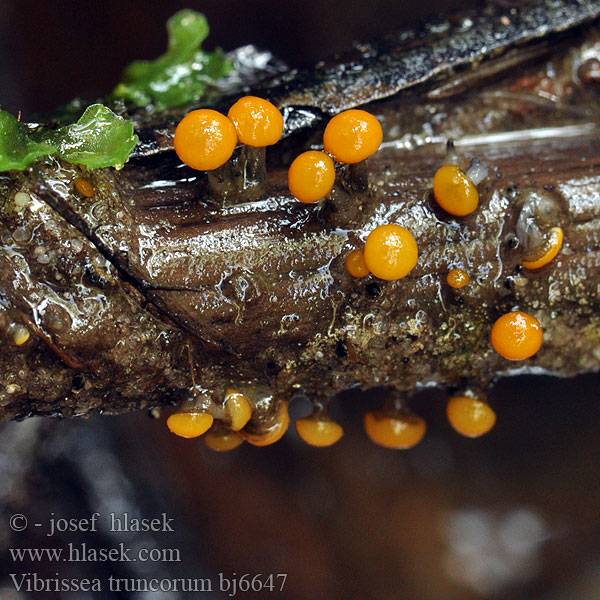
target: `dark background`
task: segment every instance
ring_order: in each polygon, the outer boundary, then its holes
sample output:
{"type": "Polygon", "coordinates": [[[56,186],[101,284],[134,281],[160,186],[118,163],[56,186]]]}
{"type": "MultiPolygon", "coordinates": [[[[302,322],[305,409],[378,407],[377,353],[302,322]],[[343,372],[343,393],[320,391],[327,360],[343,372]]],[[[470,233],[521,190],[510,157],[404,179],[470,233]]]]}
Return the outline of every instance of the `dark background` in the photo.
{"type": "MultiPolygon", "coordinates": [[[[428,420],[429,431],[423,443],[409,452],[390,452],[370,444],[362,431],[362,413],[378,402],[377,394],[347,396],[333,407],[347,434],[337,446],[321,451],[304,446],[292,430],[277,446],[263,449],[244,446],[223,456],[208,451],[200,440],[185,441],[169,435],[164,423],[140,414],[75,421],[32,420],[0,427],[0,598],[79,598],[76,594],[15,595],[7,573],[37,570],[46,576],[97,577],[211,577],[250,574],[289,573],[284,593],[263,593],[261,598],[352,598],[458,600],[522,598],[596,600],[600,597],[600,425],[598,376],[585,376],[569,381],[532,377],[502,381],[490,397],[498,415],[498,426],[482,440],[466,440],[453,432],[444,418],[445,397],[440,391],[418,395],[412,406],[428,420]],[[12,546],[63,546],[70,542],[102,547],[123,543],[180,548],[183,563],[152,565],[152,571],[124,564],[15,564],[6,550],[12,546]],[[8,530],[8,516],[19,511],[32,521],[47,521],[51,513],[69,518],[126,511],[149,518],[164,512],[175,519],[175,533],[149,536],[69,533],[49,541],[30,529],[18,534],[8,530]]],[[[110,90],[118,81],[123,67],[134,58],[155,58],[166,46],[165,20],[179,8],[192,7],[206,13],[212,30],[206,48],[218,45],[227,50],[250,42],[267,48],[292,65],[304,65],[345,49],[353,39],[367,40],[464,2],[243,2],[101,2],[5,0],[0,4],[0,105],[27,114],[50,109],[77,96],[96,97],[110,90]]]]}
{"type": "Polygon", "coordinates": [[[455,8],[475,3],[456,0],[438,0],[423,3],[386,1],[370,2],[363,0],[319,2],[262,0],[258,1],[231,0],[227,1],[181,2],[170,1],[156,2],[106,0],[102,2],[19,0],[3,0],[0,4],[0,104],[12,112],[22,110],[25,117],[33,110],[48,110],[67,102],[75,96],[94,97],[104,95],[118,83],[123,67],[134,59],[153,58],[165,50],[167,40],[165,22],[177,10],[187,7],[202,11],[207,17],[212,32],[205,45],[208,50],[220,45],[225,51],[251,43],[268,49],[293,66],[306,65],[345,50],[354,39],[364,41],[412,24],[425,16],[432,15],[451,7],[455,8]]]}

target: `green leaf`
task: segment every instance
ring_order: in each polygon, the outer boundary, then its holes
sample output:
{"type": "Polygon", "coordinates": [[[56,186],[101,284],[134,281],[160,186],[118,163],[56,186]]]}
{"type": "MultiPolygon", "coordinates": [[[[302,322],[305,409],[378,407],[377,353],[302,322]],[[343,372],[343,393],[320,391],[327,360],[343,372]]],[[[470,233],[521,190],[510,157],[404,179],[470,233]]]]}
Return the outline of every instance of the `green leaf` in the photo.
{"type": "Polygon", "coordinates": [[[100,104],[94,104],[87,108],[77,122],[54,130],[42,127],[33,129],[19,122],[8,112],[0,110],[0,171],[24,169],[40,156],[57,155],[68,161],[94,168],[113,166],[120,169],[126,161],[139,139],[134,133],[133,124],[114,114],[110,109],[100,104]]]}
{"type": "Polygon", "coordinates": [[[153,104],[160,110],[174,107],[198,100],[205,94],[207,86],[228,74],[234,68],[219,48],[211,54],[201,50],[201,45],[208,35],[209,29],[206,18],[200,13],[187,9],[178,12],[168,20],[167,27],[169,40],[167,52],[153,61],[135,61],[125,69],[122,80],[112,93],[112,98],[121,98],[138,106],[153,104]]]}
{"type": "Polygon", "coordinates": [[[32,139],[31,135],[25,126],[17,121],[13,115],[6,111],[0,111],[0,172],[15,169],[21,170],[39,157],[50,154],[54,154],[54,149],[52,145],[45,142],[37,142],[32,139]]]}
{"type": "Polygon", "coordinates": [[[54,135],[58,155],[70,162],[85,165],[90,168],[95,168],[113,166],[117,168],[122,168],[139,139],[134,133],[133,124],[116,115],[109,109],[101,104],[95,104],[88,107],[76,123],[59,128],[54,135]]]}

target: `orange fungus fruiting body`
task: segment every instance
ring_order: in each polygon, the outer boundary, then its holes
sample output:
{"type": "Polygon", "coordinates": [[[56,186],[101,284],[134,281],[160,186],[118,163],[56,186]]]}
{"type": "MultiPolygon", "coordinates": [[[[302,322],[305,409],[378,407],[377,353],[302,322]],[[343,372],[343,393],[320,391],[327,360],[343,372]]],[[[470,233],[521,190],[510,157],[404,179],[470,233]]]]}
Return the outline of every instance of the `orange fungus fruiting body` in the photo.
{"type": "Polygon", "coordinates": [[[228,161],[237,145],[237,137],[235,128],[227,117],[212,109],[200,109],[191,112],[183,118],[177,127],[174,139],[174,145],[176,153],[182,161],[194,169],[207,171],[216,169],[228,161]]]}
{"type": "Polygon", "coordinates": [[[450,286],[456,289],[460,289],[468,284],[470,280],[470,277],[467,272],[462,269],[452,269],[447,276],[447,281],[450,286]]]}
{"type": "Polygon", "coordinates": [[[456,216],[465,216],[470,214],[476,210],[479,200],[479,194],[477,188],[467,176],[464,171],[455,165],[444,165],[437,172],[434,178],[434,195],[437,202],[447,213],[456,216]]]}
{"type": "Polygon", "coordinates": [[[383,411],[371,411],[365,414],[364,424],[366,433],[372,441],[381,446],[392,449],[408,449],[413,447],[419,443],[425,435],[426,429],[426,423],[423,418],[413,414],[394,415],[383,411]]]}
{"type": "Polygon", "coordinates": [[[170,431],[176,435],[186,438],[192,438],[201,436],[213,425],[213,415],[203,412],[179,412],[171,415],[167,420],[167,425],[170,431]]]}
{"type": "Polygon", "coordinates": [[[510,360],[524,360],[536,354],[541,347],[543,339],[543,331],[540,322],[534,317],[522,311],[515,311],[503,315],[497,320],[492,329],[491,340],[494,349],[502,356],[510,360]]]}
{"type": "Polygon", "coordinates": [[[493,410],[487,403],[470,396],[454,396],[449,401],[446,409],[448,421],[455,430],[465,436],[474,438],[483,435],[491,430],[494,426],[496,422],[496,415],[493,410]]]}
{"type": "Polygon", "coordinates": [[[277,413],[277,418],[273,420],[269,426],[263,430],[257,433],[251,432],[243,429],[238,432],[238,435],[251,444],[255,446],[267,446],[275,443],[281,439],[288,429],[290,421],[287,402],[282,402],[277,413]]]}
{"type": "Polygon", "coordinates": [[[563,231],[561,227],[554,227],[549,233],[548,240],[545,246],[543,255],[534,260],[523,260],[522,265],[526,268],[532,270],[540,269],[541,268],[550,262],[556,257],[562,246],[564,237],[563,231]]]}
{"type": "Polygon", "coordinates": [[[233,450],[243,443],[243,441],[235,431],[224,431],[214,432],[211,430],[203,437],[206,446],[215,451],[222,452],[233,450]]]}
{"type": "Polygon", "coordinates": [[[333,160],[328,155],[323,152],[317,151],[308,151],[299,155],[291,164],[288,175],[289,188],[293,195],[303,203],[313,203],[318,201],[327,196],[333,187],[335,182],[335,166],[333,160]]]}
{"type": "Polygon", "coordinates": [[[366,242],[364,250],[364,260],[367,267],[372,274],[381,279],[388,280],[397,280],[403,278],[415,267],[418,257],[418,249],[415,239],[409,231],[399,225],[391,224],[381,226],[372,231],[366,242]]]}
{"type": "Polygon", "coordinates": [[[332,445],[339,441],[343,435],[343,428],[337,423],[327,418],[309,417],[296,420],[296,428],[299,435],[307,444],[317,447],[327,447],[332,445]]]}
{"type": "Polygon", "coordinates": [[[75,179],[74,186],[76,191],[79,196],[83,198],[92,198],[95,193],[93,186],[86,180],[81,178],[75,179]]]}
{"type": "Polygon", "coordinates": [[[26,343],[30,338],[30,333],[29,329],[25,326],[19,323],[12,323],[8,328],[7,332],[15,345],[20,346],[26,343]]]}
{"type": "Polygon", "coordinates": [[[363,278],[367,276],[370,272],[368,268],[365,263],[363,250],[358,249],[351,252],[348,256],[346,260],[346,267],[349,273],[354,277],[359,278],[363,278]]]}
{"type": "Polygon", "coordinates": [[[383,140],[383,133],[381,125],[375,116],[363,110],[352,109],[340,113],[332,118],[326,127],[323,138],[325,150],[334,156],[338,162],[352,164],[363,161],[378,150],[383,140]]]}
{"type": "Polygon", "coordinates": [[[252,416],[252,408],[248,399],[245,395],[233,389],[228,389],[225,394],[224,405],[225,412],[230,421],[230,426],[233,431],[238,431],[246,425],[252,416]]]}
{"type": "Polygon", "coordinates": [[[283,116],[277,107],[269,101],[253,96],[245,96],[236,102],[229,110],[228,116],[235,127],[240,142],[249,146],[258,147],[270,146],[278,142],[282,135],[284,127],[283,116]]]}

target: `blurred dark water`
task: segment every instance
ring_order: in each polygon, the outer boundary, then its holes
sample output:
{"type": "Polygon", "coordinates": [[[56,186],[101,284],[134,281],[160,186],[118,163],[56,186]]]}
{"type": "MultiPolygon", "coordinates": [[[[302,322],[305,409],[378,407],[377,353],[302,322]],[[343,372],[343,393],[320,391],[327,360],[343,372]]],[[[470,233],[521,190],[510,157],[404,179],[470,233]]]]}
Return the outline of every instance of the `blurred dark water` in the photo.
{"type": "Polygon", "coordinates": [[[206,449],[200,440],[190,441],[172,437],[163,424],[140,414],[75,421],[32,420],[2,426],[0,474],[2,482],[0,513],[2,536],[0,598],[186,598],[186,594],[141,595],[107,593],[108,577],[131,581],[204,578],[213,584],[211,598],[228,597],[219,591],[219,576],[287,574],[283,592],[263,592],[253,597],[312,598],[390,598],[471,599],[482,598],[597,599],[600,593],[600,446],[597,442],[599,393],[588,393],[598,378],[588,376],[569,381],[530,377],[504,381],[492,397],[499,416],[497,428],[481,440],[467,440],[453,433],[445,420],[443,394],[431,391],[415,399],[414,406],[428,421],[429,431],[424,441],[410,452],[391,452],[372,445],[361,431],[361,414],[380,399],[348,395],[334,406],[335,417],[344,425],[347,434],[337,446],[322,450],[306,447],[291,430],[278,445],[263,449],[244,446],[223,456],[206,449]],[[156,562],[70,562],[15,560],[9,548],[69,548],[81,548],[154,548],[163,553],[156,562]],[[47,578],[98,578],[105,590],[92,596],[54,593],[16,595],[10,573],[36,573],[47,578]],[[165,512],[174,531],[128,532],[110,531],[110,514],[121,518],[124,513],[136,518],[158,518],[165,512]],[[50,536],[50,518],[87,519],[98,511],[98,530],[57,532],[50,536]],[[30,522],[26,530],[17,533],[8,526],[14,513],[24,514],[30,522]],[[172,562],[167,550],[177,550],[180,561],[172,562]]]}
{"type": "MultiPolygon", "coordinates": [[[[362,414],[380,399],[356,394],[335,401],[334,412],[347,433],[337,446],[322,451],[306,447],[291,430],[277,446],[262,449],[245,446],[223,456],[210,452],[201,442],[173,438],[164,425],[141,414],[70,421],[34,419],[0,427],[0,598],[187,598],[189,594],[174,592],[137,593],[107,590],[108,577],[132,581],[202,578],[213,586],[203,597],[228,598],[233,589],[219,592],[220,582],[247,574],[264,583],[269,575],[286,574],[284,589],[276,576],[273,591],[263,590],[252,597],[309,598],[452,599],[506,598],[595,600],[600,597],[600,378],[596,375],[567,380],[533,377],[502,381],[491,397],[498,415],[498,426],[482,440],[467,440],[452,432],[444,417],[444,394],[432,390],[418,396],[412,406],[429,421],[424,442],[410,452],[390,452],[371,445],[362,431],[362,414]],[[10,548],[67,548],[72,547],[150,549],[179,551],[179,561],[165,553],[153,561],[16,559],[10,548]],[[10,574],[35,573],[44,578],[99,578],[104,590],[96,593],[48,591],[18,592],[10,574]],[[170,518],[174,531],[124,532],[110,530],[110,514],[140,518],[170,518]],[[74,519],[75,529],[48,536],[51,519],[74,519]],[[13,514],[24,514],[29,524],[22,532],[10,528],[13,514]],[[83,520],[98,512],[96,531],[83,531],[83,520]]],[[[112,88],[130,59],[156,57],[165,47],[164,21],[176,10],[188,5],[207,13],[212,30],[208,45],[229,49],[251,42],[270,49],[293,66],[306,64],[344,49],[353,39],[368,39],[464,3],[331,2],[323,3],[227,2],[89,3],[61,0],[52,3],[6,0],[0,6],[0,104],[11,111],[28,113],[49,109],[77,95],[94,98],[112,88]]]]}

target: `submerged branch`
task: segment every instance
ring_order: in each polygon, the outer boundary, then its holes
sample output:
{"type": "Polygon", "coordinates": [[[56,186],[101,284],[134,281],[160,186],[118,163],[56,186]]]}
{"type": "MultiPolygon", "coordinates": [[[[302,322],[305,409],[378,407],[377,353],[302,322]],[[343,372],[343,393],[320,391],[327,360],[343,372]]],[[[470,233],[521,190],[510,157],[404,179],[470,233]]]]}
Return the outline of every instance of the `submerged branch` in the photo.
{"type": "MultiPolygon", "coordinates": [[[[313,136],[291,137],[272,160],[265,196],[224,202],[211,196],[206,175],[181,166],[172,152],[156,153],[151,143],[119,173],[105,168],[94,171],[49,158],[27,173],[0,176],[2,223],[0,231],[0,331],[7,333],[0,365],[0,417],[4,420],[36,414],[81,415],[96,411],[115,412],[186,401],[221,404],[228,386],[252,390],[256,398],[287,400],[299,390],[320,404],[350,386],[389,386],[405,392],[430,384],[485,393],[495,378],[522,372],[568,376],[600,369],[600,145],[598,87],[577,80],[575,65],[600,50],[596,31],[583,38],[576,31],[572,44],[515,76],[510,70],[486,87],[448,99],[404,93],[369,106],[384,125],[383,148],[368,161],[369,189],[357,192],[339,179],[330,197],[320,206],[298,204],[286,188],[289,151],[305,148],[323,132],[315,122],[308,128],[313,136]],[[419,247],[419,261],[408,277],[397,281],[352,278],[345,268],[345,259],[378,224],[397,223],[411,231],[419,247]],[[449,217],[435,204],[432,192],[432,176],[444,162],[446,139],[452,136],[466,166],[476,156],[491,172],[481,186],[478,211],[464,218],[449,217]],[[499,356],[490,345],[490,329],[500,315],[517,308],[536,316],[544,327],[544,346],[534,357],[517,364],[499,356]],[[560,253],[540,270],[525,270],[521,263],[534,257],[551,230],[560,227],[565,235],[560,253]],[[469,285],[455,290],[445,280],[452,268],[463,268],[471,277],[469,285]],[[31,337],[20,345],[9,335],[16,322],[30,327],[31,337]],[[83,177],[95,188],[93,198],[79,196],[74,181],[83,177]]],[[[358,98],[344,100],[358,106],[364,99],[364,89],[358,98]]]]}

